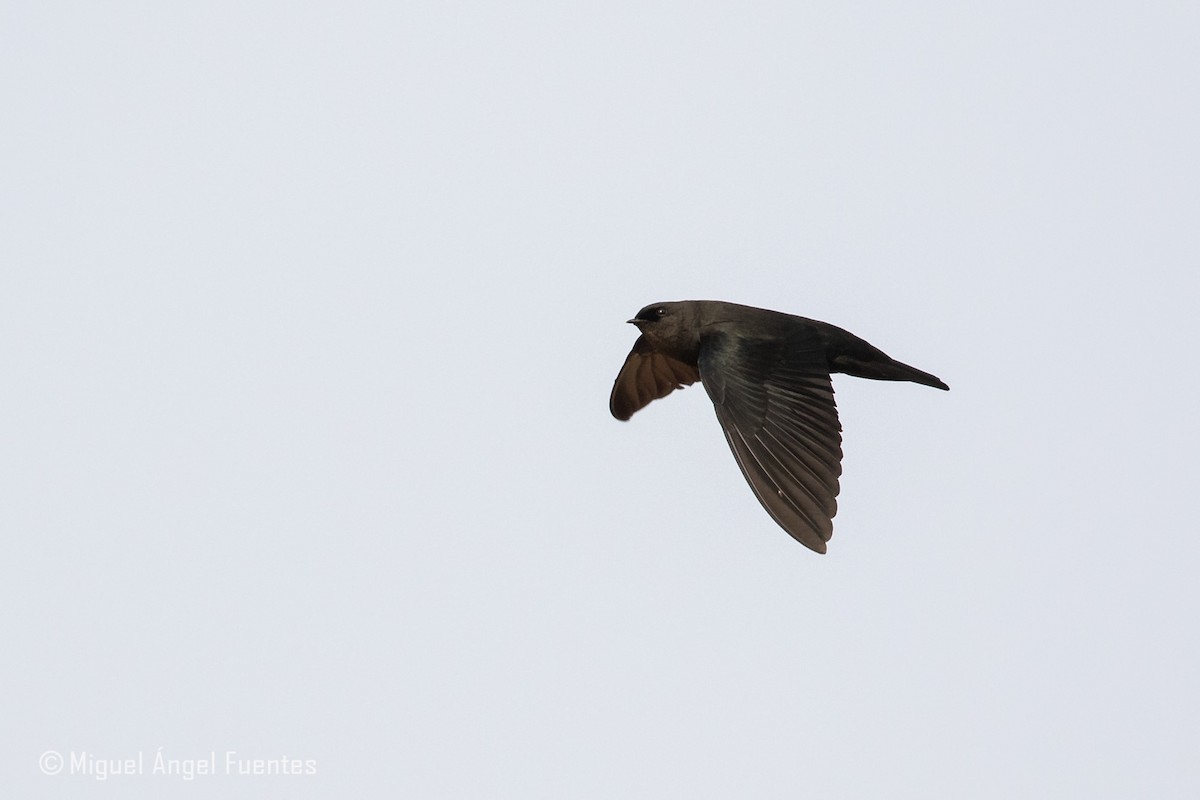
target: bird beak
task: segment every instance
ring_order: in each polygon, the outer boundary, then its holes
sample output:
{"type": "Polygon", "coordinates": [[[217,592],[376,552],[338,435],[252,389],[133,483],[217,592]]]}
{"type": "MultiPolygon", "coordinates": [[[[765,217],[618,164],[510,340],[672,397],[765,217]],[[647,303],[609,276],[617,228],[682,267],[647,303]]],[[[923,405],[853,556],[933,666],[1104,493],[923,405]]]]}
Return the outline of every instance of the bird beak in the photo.
{"type": "Polygon", "coordinates": [[[636,325],[639,321],[640,320],[634,319],[629,319],[631,320],[626,320],[627,324],[634,324],[636,325]]]}

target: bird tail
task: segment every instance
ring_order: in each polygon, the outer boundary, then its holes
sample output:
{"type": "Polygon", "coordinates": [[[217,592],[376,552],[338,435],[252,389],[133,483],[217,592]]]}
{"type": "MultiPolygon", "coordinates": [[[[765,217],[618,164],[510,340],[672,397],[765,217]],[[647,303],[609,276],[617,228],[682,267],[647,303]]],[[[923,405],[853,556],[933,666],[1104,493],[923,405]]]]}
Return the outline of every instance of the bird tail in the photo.
{"type": "Polygon", "coordinates": [[[885,359],[873,359],[865,361],[842,357],[834,359],[838,371],[857,377],[879,380],[900,381],[908,381],[948,391],[948,385],[935,376],[885,356],[885,359]]]}
{"type": "Polygon", "coordinates": [[[897,377],[886,379],[905,380],[943,390],[949,390],[949,386],[939,378],[933,375],[897,361],[893,361],[891,366],[896,370],[897,377]]]}

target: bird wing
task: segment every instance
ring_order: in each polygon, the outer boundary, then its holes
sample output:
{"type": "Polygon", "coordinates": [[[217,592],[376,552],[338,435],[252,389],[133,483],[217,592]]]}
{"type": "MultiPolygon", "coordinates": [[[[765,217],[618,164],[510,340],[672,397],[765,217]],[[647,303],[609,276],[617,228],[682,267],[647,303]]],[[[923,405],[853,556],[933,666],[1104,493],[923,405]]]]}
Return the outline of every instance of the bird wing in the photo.
{"type": "Polygon", "coordinates": [[[841,471],[841,433],[826,356],[818,340],[752,339],[716,332],[702,336],[698,370],[740,468],[764,508],[792,537],[820,554],[826,552],[826,542],[831,538],[841,471]]]}
{"type": "Polygon", "coordinates": [[[654,400],[664,397],[672,391],[695,382],[701,378],[697,367],[656,351],[644,336],[639,336],[616,379],[610,397],[610,411],[617,420],[627,420],[636,412],[654,400]]]}

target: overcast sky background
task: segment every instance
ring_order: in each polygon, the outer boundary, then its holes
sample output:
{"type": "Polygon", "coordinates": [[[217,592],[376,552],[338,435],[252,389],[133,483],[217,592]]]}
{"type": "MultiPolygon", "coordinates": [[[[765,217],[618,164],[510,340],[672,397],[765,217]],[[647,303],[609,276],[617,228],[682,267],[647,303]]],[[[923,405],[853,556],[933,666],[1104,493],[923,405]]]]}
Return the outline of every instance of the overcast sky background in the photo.
{"type": "Polygon", "coordinates": [[[327,796],[574,798],[1195,797],[1200,793],[1200,538],[1196,524],[1200,229],[1200,7],[1193,3],[438,3],[4,3],[0,8],[0,524],[5,542],[2,779],[14,797],[327,796]],[[686,389],[619,424],[607,413],[608,390],[637,332],[623,322],[648,302],[720,298],[828,320],[950,383],[951,392],[835,376],[846,450],[839,514],[827,557],[805,550],[769,520],[742,479],[701,387],[686,389]],[[159,747],[167,758],[313,758],[315,777],[43,776],[42,752],[151,760],[159,747]]]}

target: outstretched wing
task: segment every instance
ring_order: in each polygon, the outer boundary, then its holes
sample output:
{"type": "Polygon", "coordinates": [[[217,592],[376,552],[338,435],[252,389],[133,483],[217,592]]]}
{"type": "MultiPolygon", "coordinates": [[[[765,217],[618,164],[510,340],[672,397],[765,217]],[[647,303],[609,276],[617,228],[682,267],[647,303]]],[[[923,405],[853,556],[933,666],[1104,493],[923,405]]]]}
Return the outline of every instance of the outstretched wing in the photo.
{"type": "Polygon", "coordinates": [[[697,367],[658,352],[648,342],[645,336],[640,336],[635,343],[615,381],[610,398],[610,411],[616,419],[626,421],[636,412],[654,400],[661,398],[678,388],[696,382],[700,377],[697,367]]]}
{"type": "Polygon", "coordinates": [[[801,543],[819,553],[826,552],[826,542],[831,538],[841,471],[841,433],[827,361],[822,345],[812,337],[758,340],[715,333],[703,337],[698,369],[737,462],[760,502],[780,526],[801,543]]]}

